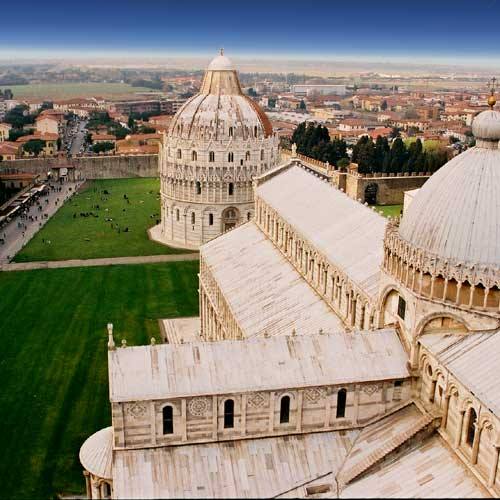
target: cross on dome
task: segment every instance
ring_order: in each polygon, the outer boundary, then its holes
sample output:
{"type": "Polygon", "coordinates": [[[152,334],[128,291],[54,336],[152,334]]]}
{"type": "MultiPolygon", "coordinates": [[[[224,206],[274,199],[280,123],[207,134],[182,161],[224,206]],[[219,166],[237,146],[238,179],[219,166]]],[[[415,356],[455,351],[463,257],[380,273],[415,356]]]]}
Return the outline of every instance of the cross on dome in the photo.
{"type": "Polygon", "coordinates": [[[220,48],[219,53],[211,62],[208,67],[208,71],[234,71],[235,69],[231,61],[228,57],[224,55],[224,48],[220,48]]]}
{"type": "Polygon", "coordinates": [[[488,99],[488,104],[492,110],[496,103],[496,101],[495,92],[497,88],[497,79],[493,76],[490,81],[488,83],[488,87],[490,91],[490,95],[488,99]]]}

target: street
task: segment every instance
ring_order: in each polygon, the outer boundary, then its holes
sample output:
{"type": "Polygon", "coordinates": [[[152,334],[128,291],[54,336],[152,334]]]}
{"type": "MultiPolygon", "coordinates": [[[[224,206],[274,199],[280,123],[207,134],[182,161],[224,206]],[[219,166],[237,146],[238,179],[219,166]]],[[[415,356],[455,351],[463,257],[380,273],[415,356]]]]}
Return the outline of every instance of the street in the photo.
{"type": "Polygon", "coordinates": [[[80,121],[77,126],[77,130],[72,140],[70,150],[70,155],[75,156],[85,151],[81,151],[84,144],[86,132],[85,128],[87,121],[80,121]]]}

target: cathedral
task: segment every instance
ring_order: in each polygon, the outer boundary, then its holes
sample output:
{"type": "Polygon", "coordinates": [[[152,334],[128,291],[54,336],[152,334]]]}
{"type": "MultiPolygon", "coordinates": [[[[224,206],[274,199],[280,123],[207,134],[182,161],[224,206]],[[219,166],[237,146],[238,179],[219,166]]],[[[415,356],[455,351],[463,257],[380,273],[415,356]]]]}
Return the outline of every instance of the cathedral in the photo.
{"type": "Polygon", "coordinates": [[[447,163],[408,200],[399,219],[387,219],[309,170],[295,154],[280,163],[275,138],[265,114],[242,95],[235,70],[223,54],[209,65],[200,94],[187,103],[174,119],[161,157],[162,219],[153,236],[162,241],[200,249],[199,318],[164,319],[165,343],[131,347],[115,345],[112,325],[108,325],[108,361],[112,425],[91,435],[79,449],[88,498],[225,498],[500,497],[500,362],[500,114],[491,95],[490,109],[477,115],[472,125],[477,144],[447,163]]]}

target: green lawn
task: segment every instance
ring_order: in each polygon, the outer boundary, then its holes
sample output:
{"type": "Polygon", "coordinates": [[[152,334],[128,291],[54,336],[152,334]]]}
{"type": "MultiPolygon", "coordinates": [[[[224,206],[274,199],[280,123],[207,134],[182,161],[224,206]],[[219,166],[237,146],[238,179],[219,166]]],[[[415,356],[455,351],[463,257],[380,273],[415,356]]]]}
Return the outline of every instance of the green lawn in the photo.
{"type": "Polygon", "coordinates": [[[387,217],[396,217],[400,215],[400,211],[402,210],[403,206],[402,204],[399,204],[395,205],[375,205],[377,211],[382,211],[384,216],[387,217]]]}
{"type": "Polygon", "coordinates": [[[65,204],[15,257],[16,262],[77,259],[183,253],[189,251],[170,248],[149,240],[146,229],[156,224],[156,220],[160,218],[159,180],[154,178],[135,178],[131,179],[98,180],[89,182],[88,187],[76,194],[65,204]],[[94,213],[94,216],[82,217],[79,213],[94,213]],[[125,193],[130,202],[123,198],[125,193]]]}
{"type": "Polygon", "coordinates": [[[127,84],[121,83],[105,83],[93,82],[85,83],[35,83],[23,85],[14,85],[0,86],[0,90],[10,88],[14,94],[14,98],[54,98],[59,99],[79,97],[87,97],[106,96],[131,94],[138,92],[150,91],[151,89],[140,87],[133,87],[127,84]]]}
{"type": "Polygon", "coordinates": [[[0,473],[3,498],[49,498],[58,493],[84,493],[84,483],[78,459],[79,447],[89,435],[111,423],[108,395],[106,323],[114,322],[115,340],[118,344],[125,337],[129,345],[146,344],[154,334],[159,341],[158,318],[198,315],[197,277],[198,262],[58,269],[0,273],[0,379],[2,383],[0,394],[0,450],[0,473]]]}

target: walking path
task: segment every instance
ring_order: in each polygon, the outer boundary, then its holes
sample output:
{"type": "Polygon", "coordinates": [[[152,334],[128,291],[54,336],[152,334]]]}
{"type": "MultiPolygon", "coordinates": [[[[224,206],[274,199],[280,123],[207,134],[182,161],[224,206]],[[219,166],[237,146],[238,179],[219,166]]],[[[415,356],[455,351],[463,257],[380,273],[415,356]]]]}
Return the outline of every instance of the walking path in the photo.
{"type": "Polygon", "coordinates": [[[192,252],[194,253],[180,254],[142,256],[107,258],[85,259],[78,259],[58,261],[47,261],[16,263],[7,263],[0,266],[0,271],[20,271],[40,269],[71,268],[69,267],[89,267],[115,265],[123,265],[185,261],[194,261],[199,259],[199,252],[192,252]]]}
{"type": "Polygon", "coordinates": [[[52,183],[57,189],[61,188],[61,191],[51,189],[48,195],[40,197],[41,211],[36,203],[30,206],[26,214],[28,217],[32,216],[34,220],[22,219],[18,215],[6,226],[1,230],[1,234],[4,240],[4,244],[0,246],[0,265],[8,263],[50,219],[57,211],[80,187],[83,181],[78,182],[52,183]],[[17,226],[20,221],[24,225],[21,227],[17,226]]]}

